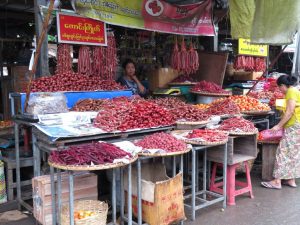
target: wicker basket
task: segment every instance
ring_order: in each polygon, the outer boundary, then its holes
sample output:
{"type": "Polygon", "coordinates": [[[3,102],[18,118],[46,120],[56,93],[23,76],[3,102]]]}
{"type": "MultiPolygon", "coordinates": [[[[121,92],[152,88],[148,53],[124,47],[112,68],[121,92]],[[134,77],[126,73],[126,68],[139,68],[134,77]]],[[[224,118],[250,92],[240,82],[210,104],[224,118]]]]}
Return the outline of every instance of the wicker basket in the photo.
{"type": "MultiPolygon", "coordinates": [[[[106,225],[108,210],[108,205],[107,203],[94,200],[80,200],[74,202],[74,212],[82,210],[86,211],[90,211],[95,213],[95,215],[93,216],[82,219],[75,219],[75,225],[106,225]]],[[[69,210],[69,205],[66,205],[62,207],[61,216],[61,225],[69,225],[70,223],[69,210]]]]}

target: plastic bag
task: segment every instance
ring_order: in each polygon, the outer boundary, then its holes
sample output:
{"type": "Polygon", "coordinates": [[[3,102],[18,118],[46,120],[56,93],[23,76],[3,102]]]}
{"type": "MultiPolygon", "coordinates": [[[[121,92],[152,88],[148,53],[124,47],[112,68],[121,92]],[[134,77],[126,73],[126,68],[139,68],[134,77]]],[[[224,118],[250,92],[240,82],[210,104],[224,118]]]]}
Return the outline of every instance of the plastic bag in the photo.
{"type": "Polygon", "coordinates": [[[37,115],[49,114],[58,113],[63,113],[68,112],[67,101],[66,96],[62,93],[35,93],[30,96],[26,113],[37,115]]]}
{"type": "Polygon", "coordinates": [[[274,131],[269,129],[270,130],[265,130],[260,132],[259,137],[260,140],[271,141],[277,141],[281,139],[284,133],[284,129],[282,129],[274,131]]]}

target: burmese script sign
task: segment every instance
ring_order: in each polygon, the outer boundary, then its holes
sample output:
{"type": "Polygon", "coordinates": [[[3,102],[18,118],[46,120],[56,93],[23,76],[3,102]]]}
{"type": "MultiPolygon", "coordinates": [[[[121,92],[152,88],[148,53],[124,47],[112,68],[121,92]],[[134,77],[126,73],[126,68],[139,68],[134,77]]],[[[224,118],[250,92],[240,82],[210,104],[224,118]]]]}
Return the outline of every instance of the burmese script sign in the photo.
{"type": "Polygon", "coordinates": [[[61,13],[58,13],[57,16],[58,38],[58,42],[61,43],[82,44],[86,45],[105,46],[107,45],[107,41],[106,28],[105,23],[100,21],[80,16],[61,13]]]}

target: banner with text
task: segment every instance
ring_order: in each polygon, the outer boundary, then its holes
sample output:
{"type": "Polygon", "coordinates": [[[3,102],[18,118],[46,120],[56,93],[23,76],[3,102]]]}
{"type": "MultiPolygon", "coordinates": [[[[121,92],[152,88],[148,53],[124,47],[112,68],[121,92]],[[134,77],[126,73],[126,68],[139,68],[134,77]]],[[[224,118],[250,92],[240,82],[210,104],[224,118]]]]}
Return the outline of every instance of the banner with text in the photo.
{"type": "Polygon", "coordinates": [[[106,46],[107,44],[106,28],[105,23],[100,21],[76,15],[65,14],[63,13],[58,13],[57,16],[58,38],[58,43],[63,43],[82,44],[87,45],[106,46]]]}
{"type": "Polygon", "coordinates": [[[212,0],[203,0],[197,3],[185,5],[180,5],[170,4],[162,0],[84,0],[75,0],[75,9],[78,14],[103,21],[109,24],[117,25],[131,28],[135,28],[161,32],[168,33],[188,35],[193,35],[214,36],[215,32],[212,20],[212,0]]]}

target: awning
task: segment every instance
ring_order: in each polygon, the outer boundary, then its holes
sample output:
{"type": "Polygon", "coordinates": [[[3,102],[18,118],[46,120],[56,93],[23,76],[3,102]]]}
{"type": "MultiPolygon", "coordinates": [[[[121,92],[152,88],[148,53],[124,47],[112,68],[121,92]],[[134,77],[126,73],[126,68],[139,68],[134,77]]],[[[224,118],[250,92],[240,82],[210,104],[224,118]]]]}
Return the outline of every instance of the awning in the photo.
{"type": "Polygon", "coordinates": [[[252,43],[256,43],[278,45],[282,45],[292,43],[293,37],[300,27],[300,1],[290,0],[258,0],[260,1],[252,0],[246,0],[242,1],[238,0],[230,0],[229,4],[230,8],[231,32],[233,38],[250,38],[252,43]]]}
{"type": "MultiPolygon", "coordinates": [[[[212,20],[212,0],[193,1],[194,3],[182,5],[172,4],[162,0],[132,0],[128,1],[122,0],[108,0],[104,1],[100,0],[87,1],[79,0],[75,0],[75,10],[78,14],[103,21],[109,24],[117,25],[125,27],[141,29],[166,33],[203,36],[214,36],[215,32],[212,20]]],[[[183,1],[174,1],[182,4],[183,1]]],[[[184,1],[185,2],[191,2],[189,1],[184,1]]]]}

